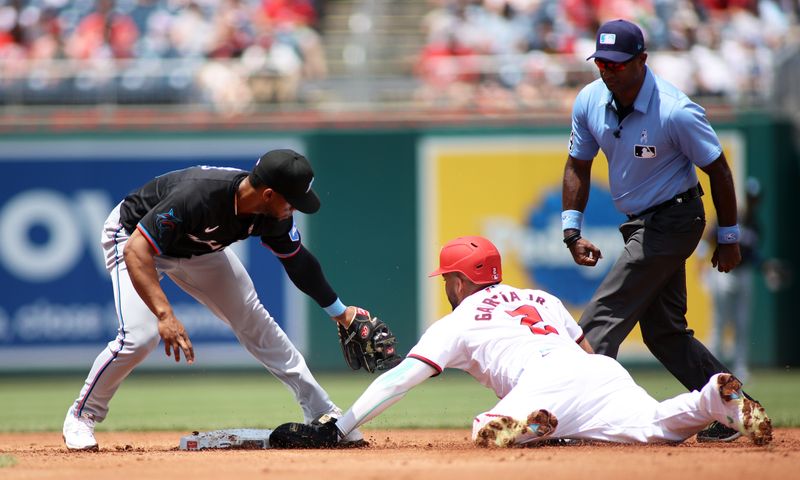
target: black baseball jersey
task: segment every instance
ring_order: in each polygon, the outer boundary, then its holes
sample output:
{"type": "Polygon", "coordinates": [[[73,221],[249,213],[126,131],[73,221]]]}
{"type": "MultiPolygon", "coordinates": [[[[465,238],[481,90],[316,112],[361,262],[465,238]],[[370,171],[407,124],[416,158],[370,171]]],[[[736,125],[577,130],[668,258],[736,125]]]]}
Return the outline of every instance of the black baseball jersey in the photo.
{"type": "Polygon", "coordinates": [[[301,248],[301,239],[292,217],[282,221],[270,216],[257,214],[242,216],[236,214],[236,192],[242,180],[247,177],[248,172],[232,168],[200,166],[171,172],[155,178],[126,197],[120,207],[120,221],[129,234],[138,228],[158,254],[182,258],[211,253],[250,236],[259,236],[264,244],[280,258],[291,256],[301,248]]]}

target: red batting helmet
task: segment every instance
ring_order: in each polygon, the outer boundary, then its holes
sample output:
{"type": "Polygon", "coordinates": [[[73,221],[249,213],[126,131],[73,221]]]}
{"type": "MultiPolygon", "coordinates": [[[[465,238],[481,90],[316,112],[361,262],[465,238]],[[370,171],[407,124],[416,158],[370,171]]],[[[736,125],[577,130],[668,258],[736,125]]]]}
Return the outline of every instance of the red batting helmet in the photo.
{"type": "Polygon", "coordinates": [[[495,245],[487,239],[479,236],[464,236],[450,241],[441,248],[439,259],[439,268],[429,275],[431,277],[450,272],[461,272],[474,283],[480,285],[502,282],[501,256],[495,245]]]}

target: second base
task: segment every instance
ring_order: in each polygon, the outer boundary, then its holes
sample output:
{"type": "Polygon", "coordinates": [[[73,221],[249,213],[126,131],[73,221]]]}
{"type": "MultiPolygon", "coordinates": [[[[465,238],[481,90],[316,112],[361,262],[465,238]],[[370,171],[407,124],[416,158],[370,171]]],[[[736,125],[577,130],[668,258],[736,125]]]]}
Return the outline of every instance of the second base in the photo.
{"type": "Polygon", "coordinates": [[[273,430],[265,429],[242,429],[234,429],[218,430],[206,432],[194,432],[190,435],[181,437],[180,442],[180,450],[228,449],[265,449],[270,448],[269,443],[269,437],[273,430]]]}

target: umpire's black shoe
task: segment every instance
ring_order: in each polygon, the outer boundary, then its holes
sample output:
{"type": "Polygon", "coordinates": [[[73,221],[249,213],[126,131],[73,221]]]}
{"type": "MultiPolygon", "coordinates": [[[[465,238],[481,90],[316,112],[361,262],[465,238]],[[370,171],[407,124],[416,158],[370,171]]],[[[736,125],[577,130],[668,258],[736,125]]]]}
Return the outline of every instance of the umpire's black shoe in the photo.
{"type": "Polygon", "coordinates": [[[698,442],[730,442],[739,438],[742,434],[737,430],[726,426],[716,421],[714,421],[705,429],[697,433],[696,438],[698,442]]]}

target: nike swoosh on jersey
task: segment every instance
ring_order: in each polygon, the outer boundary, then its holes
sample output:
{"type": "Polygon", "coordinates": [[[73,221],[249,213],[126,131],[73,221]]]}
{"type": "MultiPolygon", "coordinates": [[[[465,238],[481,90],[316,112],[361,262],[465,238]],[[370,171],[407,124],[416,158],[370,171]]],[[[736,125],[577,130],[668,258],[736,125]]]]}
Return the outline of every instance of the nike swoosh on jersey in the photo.
{"type": "Polygon", "coordinates": [[[204,233],[211,233],[215,231],[215,230],[219,228],[219,225],[212,227],[206,227],[204,231],[206,232],[204,233]]]}

